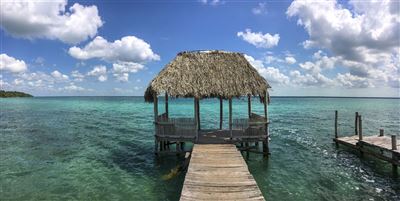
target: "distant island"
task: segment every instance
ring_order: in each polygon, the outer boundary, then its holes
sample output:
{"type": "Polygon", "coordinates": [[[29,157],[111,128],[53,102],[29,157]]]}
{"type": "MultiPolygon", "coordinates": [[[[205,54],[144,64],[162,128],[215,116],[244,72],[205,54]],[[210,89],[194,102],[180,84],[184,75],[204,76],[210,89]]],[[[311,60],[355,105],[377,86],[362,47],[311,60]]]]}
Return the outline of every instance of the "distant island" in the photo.
{"type": "Polygon", "coordinates": [[[8,91],[0,90],[0,98],[4,98],[19,97],[34,97],[31,95],[23,92],[13,91],[8,91]]]}

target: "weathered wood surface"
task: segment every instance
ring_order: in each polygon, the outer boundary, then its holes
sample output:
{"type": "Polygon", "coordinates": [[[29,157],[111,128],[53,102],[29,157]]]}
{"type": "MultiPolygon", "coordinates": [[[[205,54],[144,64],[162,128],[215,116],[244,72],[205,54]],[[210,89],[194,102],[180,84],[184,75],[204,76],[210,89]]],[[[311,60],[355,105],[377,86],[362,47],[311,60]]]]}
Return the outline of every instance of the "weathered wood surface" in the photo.
{"type": "Polygon", "coordinates": [[[237,149],[235,145],[229,144],[195,144],[192,153],[188,170],[185,179],[180,199],[181,201],[188,200],[265,200],[253,177],[248,170],[247,165],[242,157],[241,153],[237,149]]]}
{"type": "Polygon", "coordinates": [[[362,140],[363,141],[359,141],[359,137],[356,135],[351,135],[353,136],[340,137],[336,139],[334,139],[340,143],[345,144],[356,146],[357,143],[360,142],[363,144],[368,146],[368,145],[386,149],[395,152],[400,153],[400,143],[398,140],[397,145],[397,150],[392,150],[392,146],[391,137],[387,136],[364,136],[362,140]]]}

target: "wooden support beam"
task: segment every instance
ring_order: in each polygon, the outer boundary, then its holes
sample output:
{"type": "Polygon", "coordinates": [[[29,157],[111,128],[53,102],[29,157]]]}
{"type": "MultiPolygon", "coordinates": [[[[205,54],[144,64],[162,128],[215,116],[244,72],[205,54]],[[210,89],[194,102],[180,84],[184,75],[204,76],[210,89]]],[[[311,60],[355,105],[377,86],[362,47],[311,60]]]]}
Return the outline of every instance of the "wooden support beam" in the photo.
{"type": "Polygon", "coordinates": [[[219,98],[220,102],[220,125],[219,126],[220,130],[222,130],[223,120],[223,101],[222,97],[219,98]]]}
{"type": "MultiPolygon", "coordinates": [[[[154,119],[155,131],[155,135],[157,134],[157,130],[158,124],[157,126],[158,110],[158,102],[157,95],[155,94],[153,95],[154,107],[153,105],[154,109],[154,119]]],[[[155,137],[155,143],[154,150],[156,155],[158,154],[159,142],[156,136],[155,137]]],[[[161,146],[160,147],[161,149],[161,146]]]]}
{"type": "Polygon", "coordinates": [[[380,129],[380,134],[378,135],[382,137],[383,135],[384,137],[384,129],[380,129]]]}
{"type": "Polygon", "coordinates": [[[197,106],[197,114],[198,118],[197,116],[198,126],[198,130],[201,130],[201,125],[200,121],[201,123],[200,118],[200,101],[198,98],[196,102],[197,106]]]}
{"type": "Polygon", "coordinates": [[[338,137],[338,112],[339,111],[335,110],[335,139],[339,138],[338,137]]]}
{"type": "Polygon", "coordinates": [[[232,98],[229,98],[229,124],[230,136],[231,140],[233,138],[232,127],[232,98]]]}
{"type": "Polygon", "coordinates": [[[168,119],[169,118],[169,114],[168,99],[168,94],[166,91],[165,96],[165,108],[166,118],[168,119]]]}
{"type": "Polygon", "coordinates": [[[153,97],[154,101],[154,122],[157,122],[158,114],[158,98],[156,94],[155,93],[153,97]]]}
{"type": "MultiPolygon", "coordinates": [[[[392,146],[392,150],[397,150],[397,142],[396,135],[392,135],[391,138],[392,146]]],[[[396,177],[397,175],[398,166],[396,164],[392,164],[392,168],[395,175],[396,177]]],[[[392,154],[392,159],[394,160],[398,160],[395,154],[392,154]]]]}
{"type": "Polygon", "coordinates": [[[251,95],[248,95],[248,115],[250,119],[251,116],[251,95]]]}
{"type": "Polygon", "coordinates": [[[355,135],[358,135],[358,119],[359,115],[358,112],[355,112],[355,135]]]}
{"type": "Polygon", "coordinates": [[[264,95],[264,115],[268,123],[268,101],[267,92],[265,92],[264,95]]]}
{"type": "Polygon", "coordinates": [[[198,113],[198,109],[197,98],[194,98],[194,116],[196,124],[196,129],[198,132],[199,128],[199,121],[198,117],[199,117],[198,113]]]}
{"type": "Polygon", "coordinates": [[[359,122],[358,121],[359,128],[359,140],[361,141],[363,139],[362,128],[362,116],[361,115],[357,116],[360,118],[358,118],[359,122]]]}

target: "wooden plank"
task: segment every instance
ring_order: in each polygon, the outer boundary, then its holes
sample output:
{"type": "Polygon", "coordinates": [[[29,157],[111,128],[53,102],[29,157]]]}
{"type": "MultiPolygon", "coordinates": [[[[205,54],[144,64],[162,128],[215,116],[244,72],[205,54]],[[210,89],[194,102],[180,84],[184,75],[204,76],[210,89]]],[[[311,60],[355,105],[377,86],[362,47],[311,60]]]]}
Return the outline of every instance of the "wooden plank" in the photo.
{"type": "Polygon", "coordinates": [[[210,145],[206,144],[195,144],[193,148],[191,159],[185,179],[180,199],[181,201],[192,200],[265,200],[253,177],[248,170],[247,165],[235,145],[229,144],[214,144],[210,145]]]}
{"type": "MultiPolygon", "coordinates": [[[[400,143],[396,141],[397,150],[393,150],[391,137],[385,136],[363,136],[361,141],[357,135],[352,135],[352,136],[336,138],[333,140],[336,142],[350,147],[371,155],[375,157],[386,161],[396,165],[400,164],[398,157],[400,157],[400,150],[398,150],[400,147],[400,143]]],[[[358,132],[362,133],[361,128],[358,132]]]]}

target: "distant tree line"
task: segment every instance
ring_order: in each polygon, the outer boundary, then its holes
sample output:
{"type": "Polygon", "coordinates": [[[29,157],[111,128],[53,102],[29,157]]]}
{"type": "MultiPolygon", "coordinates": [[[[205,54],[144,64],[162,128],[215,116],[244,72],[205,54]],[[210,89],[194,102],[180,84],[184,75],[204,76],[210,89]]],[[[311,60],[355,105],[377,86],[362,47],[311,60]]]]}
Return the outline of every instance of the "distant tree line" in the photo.
{"type": "Polygon", "coordinates": [[[14,91],[10,91],[0,90],[0,98],[18,97],[33,97],[32,95],[22,92],[14,91]]]}

